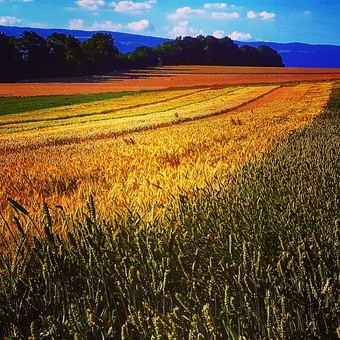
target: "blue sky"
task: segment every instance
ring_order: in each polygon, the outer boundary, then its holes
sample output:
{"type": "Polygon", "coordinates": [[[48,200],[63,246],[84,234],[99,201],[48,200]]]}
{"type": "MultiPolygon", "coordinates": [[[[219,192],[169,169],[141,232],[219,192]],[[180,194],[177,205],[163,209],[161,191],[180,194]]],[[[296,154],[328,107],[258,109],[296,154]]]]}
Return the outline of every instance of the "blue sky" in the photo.
{"type": "Polygon", "coordinates": [[[91,30],[101,30],[116,31],[170,38],[189,35],[194,36],[201,34],[219,37],[228,36],[235,40],[246,41],[303,42],[315,44],[331,44],[340,45],[340,0],[239,0],[224,2],[214,2],[195,0],[157,0],[135,1],[87,0],[0,0],[0,25],[51,28],[65,28],[91,30]]]}

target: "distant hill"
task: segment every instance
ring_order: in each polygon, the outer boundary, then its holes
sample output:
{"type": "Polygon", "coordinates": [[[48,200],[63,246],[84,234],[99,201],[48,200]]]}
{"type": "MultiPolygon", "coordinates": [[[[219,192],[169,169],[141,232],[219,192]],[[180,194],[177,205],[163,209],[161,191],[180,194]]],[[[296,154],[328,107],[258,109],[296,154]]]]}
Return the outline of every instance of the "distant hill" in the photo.
{"type": "MultiPolygon", "coordinates": [[[[239,46],[248,45],[255,47],[262,45],[266,45],[278,51],[282,57],[286,67],[311,67],[334,68],[340,68],[340,46],[332,45],[314,45],[302,43],[285,43],[263,42],[236,42],[239,46]]],[[[163,43],[167,39],[156,37],[117,32],[99,31],[105,33],[109,33],[113,35],[115,42],[115,46],[123,53],[128,53],[143,45],[150,47],[154,47],[163,43]]],[[[56,32],[63,33],[67,35],[71,35],[82,41],[86,40],[98,31],[69,30],[67,29],[50,29],[36,28],[0,26],[0,31],[10,36],[20,37],[23,32],[28,30],[33,31],[45,38],[49,35],[56,32]]]]}
{"type": "Polygon", "coordinates": [[[333,68],[340,68],[340,46],[334,45],[314,45],[302,43],[284,43],[262,42],[237,42],[238,46],[247,45],[254,47],[261,45],[267,45],[277,51],[281,56],[286,67],[310,67],[333,68]]]}
{"type": "Polygon", "coordinates": [[[118,32],[100,31],[87,31],[79,30],[57,29],[32,28],[24,27],[17,27],[1,26],[0,24],[0,31],[9,36],[14,36],[18,38],[25,31],[33,31],[45,38],[53,33],[62,33],[73,36],[80,40],[80,41],[84,41],[91,37],[95,33],[99,32],[106,33],[110,33],[114,38],[115,45],[121,53],[127,53],[133,51],[138,47],[144,45],[144,46],[153,47],[157,46],[163,43],[165,39],[156,37],[138,35],[118,32]]]}

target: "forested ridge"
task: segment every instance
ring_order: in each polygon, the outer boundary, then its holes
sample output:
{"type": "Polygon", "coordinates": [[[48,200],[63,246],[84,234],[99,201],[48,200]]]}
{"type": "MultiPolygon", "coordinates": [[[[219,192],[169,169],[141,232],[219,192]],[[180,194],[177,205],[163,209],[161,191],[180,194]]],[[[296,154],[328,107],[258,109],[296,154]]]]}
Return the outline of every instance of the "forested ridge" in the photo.
{"type": "Polygon", "coordinates": [[[155,48],[143,46],[137,48],[132,52],[124,54],[120,53],[114,42],[114,37],[108,33],[96,33],[87,40],[82,42],[74,36],[58,33],[54,33],[45,38],[32,31],[25,31],[19,38],[13,37],[0,32],[0,81],[10,81],[31,78],[56,77],[74,76],[96,74],[122,69],[141,68],[162,65],[195,65],[266,66],[284,66],[280,55],[273,49],[263,44],[256,48],[246,45],[240,47],[228,37],[219,39],[212,36],[184,37],[179,37],[174,40],[167,40],[155,48]]]}

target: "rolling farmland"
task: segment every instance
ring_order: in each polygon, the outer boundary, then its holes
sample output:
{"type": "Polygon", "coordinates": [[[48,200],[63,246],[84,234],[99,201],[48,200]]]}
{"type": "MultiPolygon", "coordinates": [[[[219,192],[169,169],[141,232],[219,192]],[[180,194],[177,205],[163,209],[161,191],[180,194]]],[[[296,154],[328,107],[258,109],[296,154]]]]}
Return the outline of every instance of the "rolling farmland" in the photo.
{"type": "Polygon", "coordinates": [[[54,82],[31,84],[0,84],[0,302],[0,337],[38,337],[137,339],[150,338],[237,339],[240,335],[249,338],[304,338],[319,336],[335,339],[338,330],[340,248],[339,213],[336,207],[339,203],[339,75],[336,70],[279,70],[240,69],[183,67],[149,71],[127,79],[101,79],[96,83],[65,84],[54,82]]]}
{"type": "Polygon", "coordinates": [[[58,205],[74,212],[90,194],[94,194],[100,202],[105,202],[104,211],[114,212],[135,209],[144,213],[153,212],[156,207],[171,205],[171,198],[182,192],[190,192],[196,187],[202,187],[206,181],[211,182],[215,176],[224,176],[230,171],[268,150],[273,140],[284,136],[287,132],[301,127],[309,122],[319,113],[329,94],[331,82],[307,83],[294,86],[262,85],[232,87],[183,89],[131,94],[115,99],[7,115],[2,116],[0,126],[0,156],[4,165],[1,170],[1,206],[5,208],[7,196],[17,200],[32,211],[39,201],[45,201],[52,206],[58,205]]]}

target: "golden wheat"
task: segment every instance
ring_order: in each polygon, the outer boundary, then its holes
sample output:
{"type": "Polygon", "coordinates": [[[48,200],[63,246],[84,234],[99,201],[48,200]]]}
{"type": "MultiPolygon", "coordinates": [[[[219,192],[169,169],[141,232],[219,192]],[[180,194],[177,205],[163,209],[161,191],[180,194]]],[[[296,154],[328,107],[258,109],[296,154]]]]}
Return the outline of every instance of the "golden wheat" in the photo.
{"type": "Polygon", "coordinates": [[[40,140],[42,132],[49,134],[49,139],[54,131],[59,135],[62,128],[62,134],[73,131],[76,136],[83,131],[87,134],[105,130],[117,132],[140,128],[150,125],[154,125],[176,121],[176,118],[183,119],[194,118],[215,113],[221,110],[226,110],[258,97],[272,90],[278,86],[255,86],[245,87],[216,89],[184,90],[178,91],[169,90],[155,92],[151,98],[150,93],[131,96],[130,104],[127,99],[111,100],[81,105],[75,105],[68,108],[61,108],[54,110],[42,110],[29,113],[5,116],[0,123],[0,135],[9,133],[13,134],[27,132],[37,132],[40,140]]]}
{"type": "MultiPolygon", "coordinates": [[[[165,104],[166,110],[162,113],[156,110],[144,116],[133,116],[133,111],[128,118],[121,118],[115,126],[117,119],[102,120],[73,125],[68,128],[53,127],[37,131],[1,136],[0,161],[2,165],[0,172],[0,196],[13,198],[20,202],[30,211],[43,199],[51,206],[56,205],[75,211],[90,194],[94,195],[99,210],[109,214],[125,212],[128,207],[130,210],[137,209],[143,214],[152,219],[158,214],[162,214],[176,202],[175,197],[182,192],[190,193],[195,187],[202,187],[214,180],[215,176],[224,177],[231,171],[271,148],[272,141],[306,124],[320,112],[330,92],[331,82],[301,84],[297,86],[276,88],[266,86],[216,90],[215,96],[205,102],[188,103],[180,108],[165,104]],[[182,116],[186,118],[195,118],[225,111],[227,113],[203,119],[132,133],[127,133],[103,139],[94,137],[104,132],[107,134],[158,125],[165,122],[172,123],[182,116]],[[60,139],[67,137],[62,143],[58,143],[58,134],[60,139]],[[247,103],[249,99],[258,99],[247,103]]],[[[0,209],[7,205],[2,199],[0,209]]]]}

